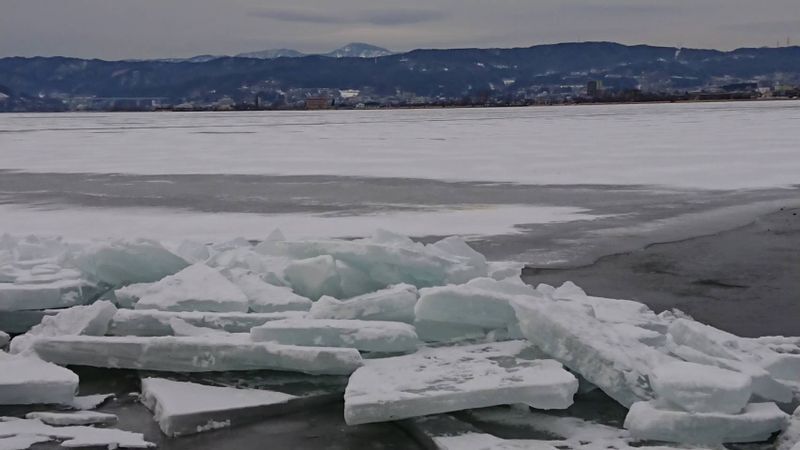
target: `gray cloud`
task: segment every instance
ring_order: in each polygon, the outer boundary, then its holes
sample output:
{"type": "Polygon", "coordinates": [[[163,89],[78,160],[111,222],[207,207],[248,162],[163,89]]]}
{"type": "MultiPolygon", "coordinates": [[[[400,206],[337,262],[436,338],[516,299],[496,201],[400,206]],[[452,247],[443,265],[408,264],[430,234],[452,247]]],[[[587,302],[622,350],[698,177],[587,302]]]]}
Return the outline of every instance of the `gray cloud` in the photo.
{"type": "Polygon", "coordinates": [[[248,11],[247,16],[265,18],[285,22],[294,22],[318,24],[364,24],[390,26],[408,25],[441,20],[446,18],[446,14],[438,10],[421,10],[417,9],[397,10],[390,9],[367,11],[362,11],[351,13],[338,12],[336,13],[319,10],[285,9],[268,8],[261,8],[248,11]]]}

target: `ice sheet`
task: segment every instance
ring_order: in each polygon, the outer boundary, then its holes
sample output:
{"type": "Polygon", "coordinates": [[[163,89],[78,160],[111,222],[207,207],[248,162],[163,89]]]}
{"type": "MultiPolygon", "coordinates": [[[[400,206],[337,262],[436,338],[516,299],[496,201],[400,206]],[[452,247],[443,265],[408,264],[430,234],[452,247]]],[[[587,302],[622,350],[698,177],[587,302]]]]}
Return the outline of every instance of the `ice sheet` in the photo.
{"type": "Polygon", "coordinates": [[[246,272],[244,273],[233,273],[230,278],[234,284],[241,289],[247,298],[250,311],[258,313],[273,313],[289,311],[308,311],[312,305],[312,301],[305,297],[295,294],[290,288],[283,286],[275,286],[264,281],[258,274],[246,272]]]}
{"type": "MultiPolygon", "coordinates": [[[[153,282],[184,269],[188,264],[181,258],[173,254],[157,242],[145,239],[131,240],[120,239],[115,241],[97,242],[83,249],[74,262],[83,272],[96,280],[118,287],[132,283],[153,282]]],[[[127,236],[141,236],[141,234],[133,232],[127,236]]],[[[55,234],[70,234],[56,231],[55,234]]],[[[110,227],[109,223],[105,223],[105,227],[110,227]]],[[[57,225],[64,226],[64,222],[57,225]]],[[[96,238],[99,236],[90,236],[96,238]]]]}
{"type": "Polygon", "coordinates": [[[266,341],[289,345],[328,347],[340,347],[355,348],[361,351],[384,353],[410,353],[416,350],[420,342],[413,326],[405,323],[380,321],[346,320],[324,319],[287,319],[285,320],[272,321],[251,330],[250,335],[252,340],[258,342],[266,341]]]}
{"type": "Polygon", "coordinates": [[[674,362],[654,368],[650,380],[654,391],[659,400],[664,400],[675,406],[686,411],[703,413],[718,412],[733,414],[739,413],[745,408],[752,394],[752,381],[749,376],[736,372],[716,367],[687,362],[674,362]]]}
{"type": "Polygon", "coordinates": [[[43,317],[41,323],[31,328],[26,334],[15,337],[11,344],[10,350],[14,353],[21,353],[28,349],[33,339],[40,337],[46,337],[68,335],[89,335],[102,336],[106,334],[110,323],[117,310],[113,304],[107,301],[99,301],[89,305],[72,307],[61,311],[54,315],[43,317]]]}
{"type": "Polygon", "coordinates": [[[578,387],[578,381],[556,361],[529,359],[522,355],[531,348],[525,340],[502,343],[423,349],[415,354],[397,357],[369,360],[351,376],[345,394],[345,421],[351,425],[364,423],[388,421],[452,411],[503,404],[526,403],[541,409],[563,409],[572,404],[572,397],[578,387]]]}
{"type": "Polygon", "coordinates": [[[26,284],[0,283],[0,312],[47,309],[52,308],[60,308],[74,306],[86,303],[95,292],[94,285],[82,280],[63,280],[50,283],[26,284]]]}
{"type": "Polygon", "coordinates": [[[315,374],[348,375],[361,365],[361,358],[357,350],[345,348],[302,347],[250,341],[248,334],[230,336],[223,339],[215,337],[116,337],[70,336],[41,338],[34,341],[33,350],[45,360],[65,365],[81,365],[97,367],[171,371],[176,372],[205,372],[247,370],[273,370],[294,371],[315,374]]]}
{"type": "Polygon", "coordinates": [[[800,166],[794,135],[784,133],[794,125],[797,102],[725,102],[692,104],[595,105],[542,108],[444,109],[393,111],[355,111],[319,112],[232,112],[203,114],[175,113],[166,116],[157,113],[50,115],[32,121],[31,115],[13,114],[4,117],[3,168],[43,172],[185,174],[310,174],[497,181],[537,184],[636,184],[712,188],[745,188],[795,185],[800,166]],[[236,135],[236,157],[231,157],[231,131],[247,132],[236,135]]]}

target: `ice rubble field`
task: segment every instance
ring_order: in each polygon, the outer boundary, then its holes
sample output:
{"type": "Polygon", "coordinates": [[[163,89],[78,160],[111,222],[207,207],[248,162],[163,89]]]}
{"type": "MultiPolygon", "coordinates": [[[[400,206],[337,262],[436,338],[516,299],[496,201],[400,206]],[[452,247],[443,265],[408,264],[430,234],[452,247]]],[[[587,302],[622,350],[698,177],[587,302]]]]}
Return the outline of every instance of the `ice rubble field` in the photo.
{"type": "MultiPolygon", "coordinates": [[[[241,238],[215,244],[187,241],[171,248],[147,239],[73,243],[57,238],[0,236],[0,331],[0,405],[53,404],[52,411],[34,411],[23,417],[0,417],[0,449],[19,448],[54,440],[66,447],[97,446],[140,448],[152,446],[141,434],[113,428],[116,416],[94,410],[107,396],[78,397],[79,378],[68,365],[185,373],[263,369],[350,377],[344,395],[344,418],[349,425],[402,420],[443,449],[484,449],[627,448],[658,445],[716,446],[726,443],[773,441],[779,450],[800,450],[800,408],[790,415],[800,402],[800,337],[741,338],[695,321],[679,311],[656,313],[636,301],[595,297],[570,282],[558,287],[525,285],[520,278],[521,263],[488,261],[456,236],[426,245],[384,230],[362,240],[288,241],[277,231],[256,243],[241,238]],[[598,388],[629,410],[623,430],[545,411],[568,409],[575,397],[598,388]],[[463,411],[486,420],[517,421],[561,440],[503,439],[462,423],[461,431],[442,435],[435,424],[457,420],[445,413],[463,411]],[[501,414],[487,407],[517,405],[501,414]]],[[[213,386],[151,377],[141,380],[141,398],[166,436],[173,437],[209,431],[300,410],[332,399],[322,396],[213,386]]]]}

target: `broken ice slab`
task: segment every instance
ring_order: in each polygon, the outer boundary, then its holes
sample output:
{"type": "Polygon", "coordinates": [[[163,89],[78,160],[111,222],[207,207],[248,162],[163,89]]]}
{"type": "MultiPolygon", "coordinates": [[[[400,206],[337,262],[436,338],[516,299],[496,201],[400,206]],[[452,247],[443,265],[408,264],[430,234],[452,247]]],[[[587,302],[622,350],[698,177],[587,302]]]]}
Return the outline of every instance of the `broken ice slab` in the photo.
{"type": "Polygon", "coordinates": [[[45,336],[78,335],[89,335],[102,336],[106,334],[109,324],[118,309],[109,301],[99,301],[90,305],[82,306],[77,306],[59,311],[56,315],[42,317],[41,323],[31,328],[26,334],[15,337],[12,342],[10,348],[12,353],[21,353],[28,349],[33,339],[45,336]]]}
{"type": "Polygon", "coordinates": [[[496,280],[501,280],[513,277],[521,277],[522,271],[525,266],[525,263],[513,261],[494,261],[492,262],[488,262],[488,276],[496,280]]]}
{"type": "Polygon", "coordinates": [[[63,412],[54,412],[38,411],[26,414],[25,419],[39,419],[44,423],[49,425],[58,426],[85,425],[107,425],[117,423],[117,415],[91,411],[63,412]]]}
{"type": "Polygon", "coordinates": [[[556,450],[555,446],[547,441],[523,439],[504,439],[484,432],[475,426],[457,419],[449,415],[437,415],[410,419],[397,423],[410,434],[425,448],[444,450],[556,450]]]}
{"type": "Polygon", "coordinates": [[[712,445],[726,443],[740,443],[765,441],[774,433],[786,428],[788,416],[773,403],[751,403],[739,414],[711,413],[692,413],[661,406],[652,401],[635,403],[630,409],[625,421],[625,426],[635,438],[647,440],[712,445]]]}
{"type": "Polygon", "coordinates": [[[70,307],[87,303],[98,293],[95,286],[83,280],[63,280],[50,283],[34,284],[24,284],[0,283],[0,312],[31,310],[35,310],[70,307]]]}
{"type": "Polygon", "coordinates": [[[779,436],[776,442],[776,450],[797,450],[800,446],[800,407],[798,407],[792,415],[788,426],[779,436]]]}
{"type": "Polygon", "coordinates": [[[308,311],[312,305],[312,300],[294,293],[290,288],[283,286],[277,286],[267,283],[257,274],[249,272],[231,272],[231,281],[244,293],[248,300],[249,310],[258,313],[272,313],[290,311],[308,311]]]}
{"type": "Polygon", "coordinates": [[[165,277],[176,273],[188,266],[188,263],[165,248],[157,242],[149,240],[140,239],[129,241],[122,240],[96,243],[85,247],[75,258],[75,265],[93,279],[114,286],[121,286],[133,283],[155,282],[165,277]]]}
{"type": "Polygon", "coordinates": [[[289,345],[354,348],[366,352],[393,353],[408,353],[416,350],[420,342],[413,326],[404,323],[379,321],[345,320],[325,319],[285,319],[287,320],[272,321],[250,330],[251,340],[259,342],[268,341],[289,345]]]}
{"type": "Polygon", "coordinates": [[[151,287],[156,283],[134,283],[115,290],[114,292],[115,302],[120,308],[133,308],[140,298],[150,293],[151,287]]]}
{"type": "Polygon", "coordinates": [[[718,412],[730,414],[737,414],[745,408],[752,394],[752,382],[750,377],[740,373],[716,367],[687,362],[674,362],[654,368],[650,380],[653,388],[659,400],[663,400],[683,410],[691,412],[718,412]]]}
{"type": "Polygon", "coordinates": [[[95,409],[102,404],[107,400],[114,397],[114,394],[91,394],[93,395],[76,396],[69,405],[72,408],[78,410],[90,410],[95,409]]]}
{"type": "Polygon", "coordinates": [[[234,334],[224,338],[212,337],[138,337],[134,336],[118,337],[70,336],[39,338],[34,341],[32,348],[42,359],[63,365],[80,365],[96,367],[167,371],[176,372],[202,372],[252,370],[267,370],[294,371],[315,374],[348,375],[362,364],[360,353],[356,349],[291,346],[264,342],[252,342],[247,334],[234,334]]]}
{"type": "Polygon", "coordinates": [[[173,332],[172,335],[177,336],[215,336],[223,338],[229,338],[231,334],[222,330],[211,328],[194,326],[179,318],[174,317],[170,319],[170,326],[173,332]]]}
{"type": "Polygon", "coordinates": [[[525,354],[531,350],[530,344],[522,340],[509,342],[453,347],[425,348],[411,355],[365,361],[363,366],[351,376],[345,394],[345,421],[351,425],[387,421],[460,410],[505,404],[524,403],[540,409],[564,409],[572,404],[572,398],[578,388],[578,380],[555,361],[528,359],[525,354]]]}
{"type": "Polygon", "coordinates": [[[4,349],[8,344],[10,341],[10,336],[6,333],[2,331],[0,331],[0,350],[4,349]]]}
{"type": "Polygon", "coordinates": [[[415,312],[417,320],[455,323],[478,326],[491,329],[496,328],[504,328],[509,325],[517,322],[516,315],[510,303],[514,298],[520,296],[536,299],[541,298],[540,294],[531,288],[508,281],[499,281],[489,278],[476,278],[465,284],[427,288],[420,290],[420,298],[415,307],[415,312]]]}
{"type": "Polygon", "coordinates": [[[554,299],[576,303],[591,308],[594,317],[603,322],[626,324],[653,330],[663,333],[666,332],[668,324],[662,320],[648,307],[642,303],[630,300],[607,298],[587,295],[581,288],[568,280],[549,294],[554,299]]]}
{"type": "Polygon", "coordinates": [[[545,300],[541,301],[517,301],[513,302],[523,335],[547,354],[581,375],[618,402],[627,407],[640,400],[648,400],[655,397],[649,381],[652,368],[678,360],[615,330],[613,324],[606,323],[559,302],[545,300]]]}
{"type": "Polygon", "coordinates": [[[221,330],[232,333],[247,333],[252,328],[274,320],[305,317],[308,313],[290,311],[279,313],[237,313],[179,312],[148,310],[133,310],[119,309],[112,319],[108,333],[117,336],[169,336],[174,334],[170,324],[171,319],[178,318],[194,326],[221,330]]]}
{"type": "Polygon", "coordinates": [[[765,369],[775,378],[796,381],[800,381],[800,354],[786,353],[780,353],[761,343],[756,340],[743,338],[707,325],[687,319],[678,319],[669,326],[669,333],[675,343],[679,345],[685,345],[712,356],[754,363],[765,369]]]}
{"type": "Polygon", "coordinates": [[[317,319],[347,319],[389,321],[413,323],[415,318],[414,308],[418,298],[417,288],[408,284],[399,284],[381,290],[344,300],[340,300],[327,296],[323,296],[311,306],[310,317],[317,319]]]}
{"type": "Polygon", "coordinates": [[[72,426],[56,427],[48,425],[37,419],[6,418],[0,418],[0,436],[35,437],[42,437],[38,442],[43,442],[47,440],[61,440],[61,446],[69,448],[84,447],[131,448],[145,448],[156,447],[153,443],[145,441],[142,434],[107,428],[97,428],[89,426],[72,426]]]}
{"type": "Polygon", "coordinates": [[[202,263],[197,263],[163,279],[149,286],[146,292],[135,305],[135,309],[151,309],[169,311],[242,312],[248,312],[248,299],[242,291],[216,270],[202,263]]]}
{"type": "Polygon", "coordinates": [[[44,361],[32,356],[10,355],[0,351],[0,404],[4,405],[25,404],[70,404],[78,388],[79,379],[77,375],[68,369],[44,361]]]}
{"type": "Polygon", "coordinates": [[[174,381],[160,378],[144,378],[142,382],[142,390],[141,401],[151,410],[163,433],[171,437],[192,434],[254,422],[268,417],[296,412],[324,403],[335,401],[335,396],[327,395],[305,398],[274,391],[255,389],[242,389],[204,385],[195,383],[174,381]]]}
{"type": "Polygon", "coordinates": [[[336,265],[336,261],[331,255],[322,255],[316,257],[293,261],[285,268],[284,273],[293,290],[299,294],[312,300],[317,300],[323,295],[337,297],[341,296],[341,289],[340,280],[336,265]]]}
{"type": "Polygon", "coordinates": [[[26,272],[19,274],[13,282],[17,284],[44,284],[64,280],[76,280],[81,278],[81,273],[74,269],[62,268],[54,264],[44,264],[34,267],[26,272]]]}

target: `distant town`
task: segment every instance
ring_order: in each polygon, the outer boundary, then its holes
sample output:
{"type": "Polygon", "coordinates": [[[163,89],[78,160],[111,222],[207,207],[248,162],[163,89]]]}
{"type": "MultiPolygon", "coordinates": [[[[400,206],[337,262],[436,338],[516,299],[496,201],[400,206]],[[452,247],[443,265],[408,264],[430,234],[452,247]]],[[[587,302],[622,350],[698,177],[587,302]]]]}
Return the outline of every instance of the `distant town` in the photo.
{"type": "Polygon", "coordinates": [[[203,55],[189,59],[133,61],[108,61],[67,58],[0,58],[0,111],[15,112],[46,111],[205,111],[358,109],[437,107],[514,106],[590,103],[776,99],[800,98],[800,47],[742,49],[729,52],[645,46],[628,46],[612,43],[573,43],[510,49],[418,50],[401,54],[365,44],[351,44],[326,55],[306,55],[286,49],[229,56],[203,55]]]}

